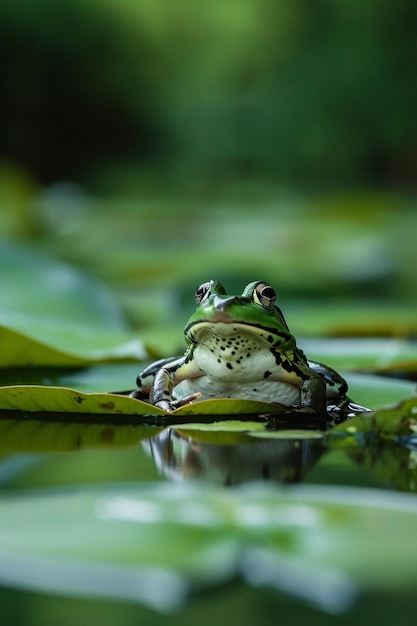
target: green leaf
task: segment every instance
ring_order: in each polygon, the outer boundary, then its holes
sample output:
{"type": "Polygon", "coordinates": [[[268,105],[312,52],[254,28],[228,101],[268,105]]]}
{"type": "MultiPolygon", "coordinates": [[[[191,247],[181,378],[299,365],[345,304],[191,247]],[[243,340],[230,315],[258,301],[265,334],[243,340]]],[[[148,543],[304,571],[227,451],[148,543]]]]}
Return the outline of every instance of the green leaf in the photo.
{"type": "Polygon", "coordinates": [[[279,489],[260,484],[228,489],[191,484],[152,484],[139,487],[122,486],[53,492],[39,489],[23,495],[10,494],[1,496],[0,541],[0,577],[4,585],[51,593],[93,596],[140,602],[161,611],[179,609],[191,592],[211,588],[240,576],[249,584],[268,586],[302,598],[331,613],[344,612],[354,603],[357,593],[367,590],[414,589],[417,583],[417,544],[414,540],[417,520],[417,504],[413,496],[354,488],[304,487],[279,489]]]}
{"type": "Polygon", "coordinates": [[[383,438],[393,438],[417,434],[417,397],[413,397],[404,400],[393,406],[382,408],[376,411],[355,417],[345,423],[341,424],[334,429],[332,434],[336,435],[343,434],[353,436],[371,433],[375,436],[383,438]]]}
{"type": "Polygon", "coordinates": [[[249,444],[254,442],[250,435],[259,431],[264,434],[266,433],[265,427],[265,423],[247,420],[244,421],[231,419],[226,421],[216,421],[213,423],[204,423],[198,422],[172,425],[180,435],[202,443],[207,443],[217,445],[236,445],[244,443],[249,444]]]}
{"type": "Polygon", "coordinates": [[[417,371],[417,343],[403,339],[390,338],[365,338],[326,339],[314,339],[304,340],[300,342],[309,359],[325,363],[338,370],[351,368],[357,371],[372,371],[380,373],[417,371]]]}
{"type": "Polygon", "coordinates": [[[138,361],[146,358],[146,353],[140,341],[127,333],[115,332],[110,329],[106,330],[92,329],[85,325],[71,324],[64,320],[53,320],[46,318],[35,323],[33,319],[21,320],[21,326],[26,329],[26,333],[17,331],[5,326],[0,326],[0,340],[2,347],[0,354],[0,367],[7,368],[13,367],[54,366],[64,367],[86,365],[96,362],[106,362],[112,360],[133,360],[138,361]]]}
{"type": "Polygon", "coordinates": [[[327,436],[326,443],[331,448],[341,450],[361,468],[379,480],[381,484],[388,485],[402,491],[417,492],[417,468],[415,456],[417,428],[417,397],[412,397],[390,407],[386,407],[363,416],[358,416],[349,421],[334,428],[327,436]]]}
{"type": "Polygon", "coordinates": [[[151,414],[164,416],[165,412],[147,403],[122,395],[99,393],[84,393],[68,388],[31,385],[13,386],[0,388],[0,406],[2,410],[7,410],[41,412],[48,412],[68,414],[68,420],[72,419],[73,414],[94,414],[115,415],[119,414],[136,415],[151,414]]]}
{"type": "MultiPolygon", "coordinates": [[[[280,405],[252,400],[223,398],[201,401],[182,406],[170,414],[146,402],[115,393],[92,393],[62,386],[27,385],[0,386],[0,410],[6,410],[63,413],[68,413],[68,419],[74,419],[74,414],[93,415],[168,415],[173,423],[180,418],[183,424],[187,417],[196,418],[200,416],[244,416],[283,412],[287,409],[280,405]]],[[[398,400],[414,391],[414,384],[406,381],[393,380],[372,376],[359,375],[352,378],[352,395],[359,403],[370,404],[368,400],[373,399],[380,404],[398,400]]],[[[106,365],[85,370],[71,375],[67,374],[62,377],[73,382],[82,381],[84,389],[110,387],[114,384],[122,383],[129,388],[137,367],[129,365],[106,365]],[[122,373],[117,374],[119,366],[122,373]]],[[[230,424],[224,430],[236,430],[236,425],[230,424]]],[[[243,421],[241,431],[247,430],[247,422],[243,421]]],[[[207,429],[208,425],[202,425],[201,429],[207,429]]]]}
{"type": "Polygon", "coordinates": [[[110,393],[84,393],[68,388],[30,385],[0,387],[0,410],[48,412],[112,415],[168,415],[175,416],[204,415],[253,414],[264,412],[277,412],[281,408],[277,405],[249,400],[236,400],[230,399],[208,400],[184,406],[171,413],[166,412],[148,403],[127,396],[110,393]]]}
{"type": "Polygon", "coordinates": [[[374,409],[397,402],[407,397],[414,395],[416,390],[416,385],[413,381],[374,375],[363,373],[349,373],[345,372],[343,373],[349,384],[349,395],[355,402],[370,408],[374,409]]]}
{"type": "Polygon", "coordinates": [[[25,248],[0,241],[0,268],[2,279],[0,286],[0,297],[2,313],[9,321],[13,321],[13,317],[17,316],[14,322],[18,328],[21,323],[20,316],[21,312],[35,319],[49,317],[109,329],[125,331],[127,327],[120,310],[113,298],[107,290],[90,279],[73,267],[25,248]]]}
{"type": "Polygon", "coordinates": [[[78,365],[109,360],[143,359],[147,356],[143,345],[129,332],[119,308],[109,292],[73,268],[64,264],[17,247],[13,247],[2,242],[0,246],[0,270],[2,277],[0,288],[0,339],[2,347],[0,355],[0,367],[43,366],[53,365],[58,366],[78,365]]]}

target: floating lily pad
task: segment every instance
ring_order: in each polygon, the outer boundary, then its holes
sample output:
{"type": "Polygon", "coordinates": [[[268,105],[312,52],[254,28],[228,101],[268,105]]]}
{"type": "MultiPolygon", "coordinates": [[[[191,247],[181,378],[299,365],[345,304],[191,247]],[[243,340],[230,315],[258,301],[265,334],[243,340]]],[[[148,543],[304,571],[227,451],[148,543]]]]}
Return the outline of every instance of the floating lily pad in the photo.
{"type": "Polygon", "coordinates": [[[393,406],[385,407],[362,416],[357,416],[345,423],[338,426],[332,431],[335,436],[345,434],[353,437],[360,435],[372,433],[375,436],[385,438],[394,438],[411,435],[415,436],[417,433],[417,397],[413,397],[404,400],[393,406]]]}
{"type": "Polygon", "coordinates": [[[417,370],[417,343],[403,339],[389,337],[385,338],[366,337],[356,338],[317,339],[302,340],[300,343],[310,359],[328,364],[338,370],[351,368],[357,371],[361,371],[381,373],[398,372],[408,372],[417,370]]]}
{"type": "Polygon", "coordinates": [[[230,399],[208,400],[191,404],[178,408],[173,413],[168,413],[148,403],[127,396],[109,393],[83,393],[69,388],[32,385],[14,386],[0,387],[0,410],[65,413],[73,415],[76,413],[110,415],[171,415],[171,416],[256,414],[266,412],[276,412],[280,410],[279,405],[242,399],[230,399]]]}
{"type": "Polygon", "coordinates": [[[99,393],[83,393],[68,388],[31,385],[0,387],[0,408],[3,410],[41,412],[49,412],[67,414],[69,421],[76,414],[96,414],[115,415],[119,414],[134,415],[142,415],[151,413],[155,415],[164,415],[165,412],[144,402],[122,395],[99,393]]]}
{"type": "Polygon", "coordinates": [[[243,421],[230,419],[226,421],[217,421],[213,423],[203,423],[199,422],[176,425],[172,426],[181,435],[203,443],[208,443],[216,445],[232,445],[244,443],[254,443],[249,434],[259,431],[265,434],[265,423],[248,420],[243,421]]]}
{"type": "Polygon", "coordinates": [[[130,332],[117,303],[108,290],[72,267],[33,252],[0,242],[0,271],[2,278],[0,286],[0,339],[2,347],[0,355],[0,367],[43,366],[59,366],[78,365],[111,360],[143,360],[147,353],[142,343],[130,332]]]}
{"type": "Polygon", "coordinates": [[[79,366],[99,362],[133,360],[137,361],[145,359],[147,354],[141,342],[128,333],[115,332],[110,329],[90,329],[85,325],[75,325],[66,321],[59,321],[46,318],[33,325],[33,319],[26,323],[21,320],[22,328],[26,328],[27,333],[14,330],[0,324],[0,340],[2,347],[0,355],[0,367],[55,366],[63,367],[68,366],[79,366]]]}
{"type": "Polygon", "coordinates": [[[2,515],[0,519],[0,578],[3,585],[36,591],[139,602],[160,611],[177,610],[194,591],[207,590],[241,576],[248,585],[266,586],[294,595],[330,613],[342,613],[353,605],[358,594],[366,590],[415,589],[417,582],[417,545],[414,539],[417,520],[417,504],[414,496],[351,488],[303,487],[280,489],[260,484],[227,490],[194,484],[153,484],[148,486],[91,488],[54,491],[35,489],[30,495],[9,494],[1,496],[2,515]]]}
{"type": "MultiPolygon", "coordinates": [[[[168,413],[146,402],[115,393],[91,393],[61,386],[27,385],[0,386],[0,410],[11,411],[27,411],[40,413],[68,413],[68,420],[75,420],[74,414],[83,414],[85,420],[88,415],[100,415],[139,416],[144,415],[169,416],[173,425],[178,418],[184,424],[189,416],[198,423],[198,416],[234,417],[239,416],[258,415],[284,412],[286,408],[280,405],[252,400],[223,398],[191,403],[168,413]]],[[[363,404],[370,404],[366,401],[372,398],[381,405],[406,397],[414,390],[414,383],[370,376],[354,376],[352,380],[352,396],[363,404]]],[[[107,372],[109,388],[113,381],[114,367],[106,368],[102,372],[107,372]]],[[[88,388],[92,387],[100,370],[95,370],[95,373],[85,386],[88,388]]],[[[242,431],[247,427],[242,423],[242,431]]],[[[234,429],[231,425],[227,429],[234,429]]]]}

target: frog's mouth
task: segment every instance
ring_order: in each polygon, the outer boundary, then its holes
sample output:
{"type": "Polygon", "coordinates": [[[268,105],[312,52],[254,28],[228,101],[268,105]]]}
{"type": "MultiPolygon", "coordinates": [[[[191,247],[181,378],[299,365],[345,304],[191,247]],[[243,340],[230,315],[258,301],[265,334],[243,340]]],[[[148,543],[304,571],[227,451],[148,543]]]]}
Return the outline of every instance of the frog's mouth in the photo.
{"type": "Polygon", "coordinates": [[[203,343],[211,343],[217,339],[224,344],[226,348],[231,346],[240,347],[249,343],[254,347],[262,345],[270,347],[276,342],[276,331],[263,326],[244,322],[210,320],[196,322],[187,327],[185,333],[189,341],[195,345],[203,343]]]}

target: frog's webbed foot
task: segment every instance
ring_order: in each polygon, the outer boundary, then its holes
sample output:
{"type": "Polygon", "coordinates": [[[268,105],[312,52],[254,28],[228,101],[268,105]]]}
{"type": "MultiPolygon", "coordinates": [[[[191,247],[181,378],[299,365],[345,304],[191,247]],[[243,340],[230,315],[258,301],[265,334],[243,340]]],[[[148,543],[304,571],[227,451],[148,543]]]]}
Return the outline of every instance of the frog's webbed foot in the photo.
{"type": "Polygon", "coordinates": [[[155,402],[155,406],[167,412],[172,412],[176,409],[180,407],[188,404],[200,398],[202,394],[199,392],[196,393],[181,399],[175,400],[162,400],[155,402]]]}

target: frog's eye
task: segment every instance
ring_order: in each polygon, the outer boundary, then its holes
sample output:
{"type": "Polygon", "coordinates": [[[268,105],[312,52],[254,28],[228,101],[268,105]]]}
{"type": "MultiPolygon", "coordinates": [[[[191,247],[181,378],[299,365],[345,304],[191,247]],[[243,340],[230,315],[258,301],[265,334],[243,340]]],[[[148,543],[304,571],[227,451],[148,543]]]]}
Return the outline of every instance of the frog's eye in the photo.
{"type": "Polygon", "coordinates": [[[211,295],[214,294],[221,296],[226,294],[224,286],[219,282],[214,280],[210,280],[210,281],[203,283],[196,289],[195,296],[196,302],[198,306],[200,304],[204,301],[211,295]]]}
{"type": "Polygon", "coordinates": [[[195,292],[195,298],[197,305],[201,304],[207,297],[210,294],[213,281],[209,281],[200,285],[197,288],[195,292]]]}
{"type": "Polygon", "coordinates": [[[253,292],[253,300],[264,308],[268,310],[273,310],[275,306],[276,298],[276,293],[274,289],[269,285],[262,282],[257,284],[253,292]]]}

